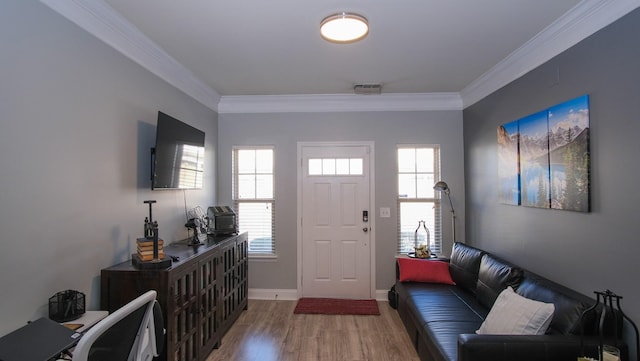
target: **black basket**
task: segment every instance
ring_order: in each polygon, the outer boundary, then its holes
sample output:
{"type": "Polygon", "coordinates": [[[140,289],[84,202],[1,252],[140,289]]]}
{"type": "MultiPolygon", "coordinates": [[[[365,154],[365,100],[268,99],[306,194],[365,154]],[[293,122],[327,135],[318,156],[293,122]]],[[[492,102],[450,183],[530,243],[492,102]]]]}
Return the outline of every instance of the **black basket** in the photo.
{"type": "Polygon", "coordinates": [[[85,312],[85,295],[81,292],[73,290],[65,290],[57,293],[53,296],[49,298],[49,318],[57,322],[65,322],[74,320],[80,318],[85,312]]]}
{"type": "Polygon", "coordinates": [[[397,309],[398,298],[397,293],[395,289],[395,285],[394,284],[388,292],[388,298],[389,304],[393,309],[397,309]]]}

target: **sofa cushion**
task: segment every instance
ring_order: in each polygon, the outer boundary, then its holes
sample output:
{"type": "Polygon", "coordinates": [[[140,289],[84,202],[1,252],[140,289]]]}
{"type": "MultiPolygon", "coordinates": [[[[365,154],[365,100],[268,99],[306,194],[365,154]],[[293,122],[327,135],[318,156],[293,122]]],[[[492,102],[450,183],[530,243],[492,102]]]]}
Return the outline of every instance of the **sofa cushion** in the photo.
{"type": "Polygon", "coordinates": [[[399,281],[404,282],[411,281],[415,282],[438,283],[453,285],[455,284],[451,277],[449,269],[449,265],[445,262],[433,260],[426,260],[407,258],[399,258],[397,259],[399,266],[399,281]]]}
{"type": "MultiPolygon", "coordinates": [[[[594,301],[581,294],[566,287],[555,283],[549,280],[527,272],[525,276],[517,289],[517,293],[527,298],[554,304],[556,310],[550,326],[549,333],[556,334],[570,334],[579,335],[581,331],[581,320],[582,313],[594,303],[594,301]]],[[[587,325],[586,330],[591,329],[595,321],[593,314],[589,314],[590,317],[586,318],[582,321],[587,325]]]]}
{"type": "Polygon", "coordinates": [[[466,292],[462,292],[454,286],[434,284],[404,283],[408,297],[405,306],[416,321],[417,324],[422,325],[433,322],[466,321],[471,321],[480,324],[486,316],[488,311],[478,303],[474,296],[466,292]]]}
{"type": "Polygon", "coordinates": [[[476,294],[478,301],[486,307],[490,309],[500,293],[510,285],[516,290],[524,272],[519,268],[507,262],[489,254],[484,254],[481,260],[476,290],[476,294]]]}
{"type": "Polygon", "coordinates": [[[476,333],[481,334],[526,335],[538,335],[545,334],[551,322],[555,309],[553,303],[546,303],[528,299],[518,294],[509,286],[500,293],[486,318],[476,333]]]}
{"type": "Polygon", "coordinates": [[[481,259],[484,252],[476,248],[467,245],[463,243],[455,242],[453,247],[449,265],[450,273],[454,282],[461,288],[475,295],[475,293],[481,259]]]}

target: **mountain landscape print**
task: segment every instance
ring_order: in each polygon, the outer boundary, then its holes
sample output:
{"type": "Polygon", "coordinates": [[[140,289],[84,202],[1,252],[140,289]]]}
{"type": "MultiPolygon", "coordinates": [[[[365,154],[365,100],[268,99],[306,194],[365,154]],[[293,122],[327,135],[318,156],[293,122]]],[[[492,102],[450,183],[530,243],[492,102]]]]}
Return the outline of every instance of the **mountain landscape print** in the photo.
{"type": "Polygon", "coordinates": [[[498,127],[499,193],[499,202],[506,204],[589,212],[590,208],[590,150],[589,137],[589,99],[587,94],[498,127]]]}
{"type": "Polygon", "coordinates": [[[498,168],[499,176],[499,199],[501,203],[512,205],[520,205],[520,189],[519,185],[520,179],[518,151],[518,121],[516,121],[499,126],[497,131],[498,141],[498,158],[499,164],[498,168]]]}
{"type": "Polygon", "coordinates": [[[589,122],[589,103],[588,96],[586,95],[549,108],[549,152],[551,179],[551,208],[586,212],[590,212],[590,179],[589,122]]]}
{"type": "Polygon", "coordinates": [[[526,117],[519,120],[519,124],[520,134],[519,138],[520,144],[521,182],[521,205],[526,206],[544,208],[549,208],[550,202],[549,190],[550,174],[549,166],[548,127],[548,111],[543,111],[526,117]]]}

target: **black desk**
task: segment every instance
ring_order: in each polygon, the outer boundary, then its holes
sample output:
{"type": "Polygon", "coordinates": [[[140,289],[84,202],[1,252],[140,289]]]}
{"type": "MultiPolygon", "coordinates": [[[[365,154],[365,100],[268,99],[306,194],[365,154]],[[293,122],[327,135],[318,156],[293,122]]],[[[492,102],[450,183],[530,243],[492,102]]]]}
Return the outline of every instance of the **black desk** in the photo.
{"type": "Polygon", "coordinates": [[[64,326],[47,318],[40,318],[0,338],[0,361],[46,361],[58,357],[60,353],[74,346],[79,340],[80,334],[75,332],[64,326]]]}

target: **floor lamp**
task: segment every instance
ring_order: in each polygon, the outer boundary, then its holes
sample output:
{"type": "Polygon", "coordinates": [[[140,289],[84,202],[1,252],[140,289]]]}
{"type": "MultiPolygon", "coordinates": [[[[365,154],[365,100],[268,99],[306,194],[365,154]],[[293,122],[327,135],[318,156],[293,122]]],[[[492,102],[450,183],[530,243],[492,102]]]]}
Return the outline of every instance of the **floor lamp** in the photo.
{"type": "Polygon", "coordinates": [[[452,219],[452,236],[453,242],[456,242],[456,224],[455,226],[456,220],[455,211],[451,200],[450,193],[450,189],[446,182],[442,181],[438,181],[434,186],[433,189],[437,191],[444,192],[447,196],[449,200],[450,204],[452,219]]]}

